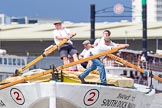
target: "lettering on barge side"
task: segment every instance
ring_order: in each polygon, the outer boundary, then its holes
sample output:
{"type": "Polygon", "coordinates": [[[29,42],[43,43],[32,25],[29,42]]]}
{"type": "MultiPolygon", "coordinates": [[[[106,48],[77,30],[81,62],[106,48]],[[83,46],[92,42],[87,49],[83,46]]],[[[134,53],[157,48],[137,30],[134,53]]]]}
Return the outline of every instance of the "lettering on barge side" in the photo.
{"type": "Polygon", "coordinates": [[[100,105],[103,106],[110,106],[116,108],[136,108],[136,105],[134,103],[123,101],[118,100],[104,99],[102,104],[100,105]]]}
{"type": "Polygon", "coordinates": [[[119,94],[117,97],[119,99],[132,101],[133,102],[134,101],[136,97],[131,95],[128,95],[120,93],[119,94]]]}
{"type": "Polygon", "coordinates": [[[106,106],[117,108],[136,108],[136,107],[135,103],[133,103],[136,97],[131,95],[127,95],[125,94],[119,93],[117,97],[115,98],[117,99],[103,99],[101,106],[103,107],[106,106]]]}
{"type": "Polygon", "coordinates": [[[0,107],[6,107],[5,103],[1,100],[0,101],[0,107]]]}

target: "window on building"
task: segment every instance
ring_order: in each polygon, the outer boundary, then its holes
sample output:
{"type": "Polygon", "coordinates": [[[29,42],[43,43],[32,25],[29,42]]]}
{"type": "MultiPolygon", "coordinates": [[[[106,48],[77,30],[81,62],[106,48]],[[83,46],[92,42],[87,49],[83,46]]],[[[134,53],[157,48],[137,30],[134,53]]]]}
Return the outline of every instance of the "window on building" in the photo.
{"type": "Polygon", "coordinates": [[[2,64],[2,58],[0,58],[0,64],[2,64]]]}
{"type": "Polygon", "coordinates": [[[16,60],[17,59],[13,58],[13,65],[16,65],[16,60]]]}
{"type": "Polygon", "coordinates": [[[157,13],[158,14],[162,14],[162,10],[158,10],[157,13]]]}
{"type": "Polygon", "coordinates": [[[12,58],[8,58],[8,64],[11,65],[12,65],[12,58]]]}
{"type": "Polygon", "coordinates": [[[23,58],[22,61],[22,65],[25,65],[25,62],[23,58]]]}
{"type": "Polygon", "coordinates": [[[155,0],[158,2],[162,2],[162,0],[155,0]]]}
{"type": "Polygon", "coordinates": [[[162,6],[162,5],[158,4],[157,7],[158,8],[160,8],[161,10],[162,6]]]}
{"type": "Polygon", "coordinates": [[[8,65],[7,64],[7,58],[4,58],[4,64],[8,65]]]}
{"type": "Polygon", "coordinates": [[[2,81],[2,75],[0,73],[0,81],[2,81]]]}
{"type": "Polygon", "coordinates": [[[157,17],[157,21],[162,21],[162,17],[157,17]]]}
{"type": "Polygon", "coordinates": [[[17,59],[17,65],[20,65],[21,62],[20,59],[17,59]]]}
{"type": "Polygon", "coordinates": [[[126,76],[127,76],[127,70],[123,70],[123,75],[126,76]]]}

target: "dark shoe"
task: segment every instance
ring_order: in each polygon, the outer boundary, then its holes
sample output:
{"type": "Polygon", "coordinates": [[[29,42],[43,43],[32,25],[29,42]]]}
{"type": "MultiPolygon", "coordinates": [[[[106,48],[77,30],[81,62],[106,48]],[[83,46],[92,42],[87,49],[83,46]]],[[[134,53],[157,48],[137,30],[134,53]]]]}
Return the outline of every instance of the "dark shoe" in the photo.
{"type": "Polygon", "coordinates": [[[80,75],[77,77],[80,79],[82,83],[85,83],[85,81],[83,77],[82,79],[80,75]]]}

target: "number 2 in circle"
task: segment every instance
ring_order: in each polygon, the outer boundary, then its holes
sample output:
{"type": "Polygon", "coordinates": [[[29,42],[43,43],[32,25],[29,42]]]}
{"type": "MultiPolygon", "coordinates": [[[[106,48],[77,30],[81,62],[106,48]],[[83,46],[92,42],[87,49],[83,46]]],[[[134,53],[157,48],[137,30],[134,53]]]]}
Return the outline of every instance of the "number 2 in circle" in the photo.
{"type": "Polygon", "coordinates": [[[19,105],[23,105],[25,103],[25,99],[23,94],[20,90],[16,88],[12,88],[10,91],[10,94],[12,98],[14,101],[15,102],[19,105]]]}
{"type": "Polygon", "coordinates": [[[89,89],[91,90],[87,91],[83,99],[83,101],[86,106],[90,106],[97,102],[97,101],[99,97],[99,91],[96,89],[89,89]]]}
{"type": "Polygon", "coordinates": [[[96,94],[95,92],[91,92],[90,94],[91,96],[92,97],[88,98],[88,101],[94,101],[94,98],[96,94]]]}
{"type": "Polygon", "coordinates": [[[19,94],[20,93],[16,91],[15,93],[14,91],[14,95],[16,95],[16,100],[22,100],[22,99],[19,94]]]}

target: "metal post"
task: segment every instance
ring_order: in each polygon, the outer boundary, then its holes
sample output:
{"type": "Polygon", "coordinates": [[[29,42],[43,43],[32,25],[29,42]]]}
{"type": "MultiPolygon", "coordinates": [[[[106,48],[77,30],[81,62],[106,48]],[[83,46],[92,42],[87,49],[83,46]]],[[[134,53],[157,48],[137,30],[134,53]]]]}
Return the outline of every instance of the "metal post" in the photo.
{"type": "Polygon", "coordinates": [[[91,35],[90,39],[92,43],[94,42],[95,38],[95,5],[93,4],[91,4],[90,9],[91,10],[90,13],[91,17],[90,15],[91,27],[91,35]]]}
{"type": "Polygon", "coordinates": [[[125,44],[127,44],[127,35],[128,31],[126,29],[125,31],[125,44]]]}
{"type": "Polygon", "coordinates": [[[143,41],[142,39],[143,43],[143,54],[144,52],[146,59],[147,57],[147,0],[142,0],[142,15],[143,29],[143,41]]]}
{"type": "Polygon", "coordinates": [[[159,41],[158,43],[158,37],[156,37],[156,50],[158,50],[158,45],[159,41]]]}

